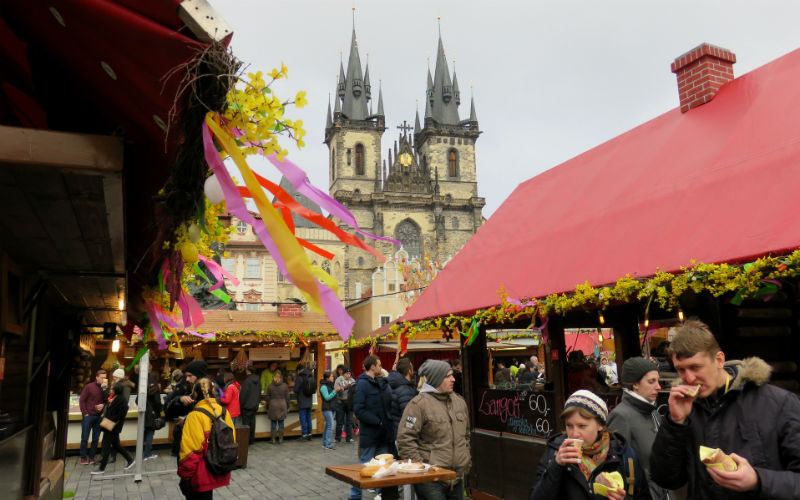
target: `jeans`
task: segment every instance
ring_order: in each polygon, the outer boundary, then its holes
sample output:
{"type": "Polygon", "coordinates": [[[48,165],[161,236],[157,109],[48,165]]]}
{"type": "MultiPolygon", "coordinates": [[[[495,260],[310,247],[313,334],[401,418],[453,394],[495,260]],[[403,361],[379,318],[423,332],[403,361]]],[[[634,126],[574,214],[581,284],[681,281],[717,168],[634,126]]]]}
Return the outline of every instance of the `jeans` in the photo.
{"type": "Polygon", "coordinates": [[[99,424],[102,418],[100,415],[87,415],[82,418],[82,427],[80,445],[80,457],[94,459],[96,454],[101,430],[99,424]],[[87,456],[87,447],[90,431],[92,435],[91,447],[89,449],[89,453],[87,456]]]}
{"type": "Polygon", "coordinates": [[[241,420],[241,417],[232,417],[232,421],[234,426],[234,428],[238,426],[241,420]]]}
{"type": "Polygon", "coordinates": [[[303,437],[312,435],[311,408],[307,409],[299,409],[299,417],[301,425],[301,431],[303,437]]]}
{"type": "Polygon", "coordinates": [[[277,427],[281,433],[282,432],[284,431],[284,420],[271,420],[271,435],[275,433],[277,427]]]}
{"type": "Polygon", "coordinates": [[[429,500],[463,500],[464,496],[464,488],[463,479],[457,481],[451,490],[448,482],[433,482],[413,484],[417,498],[429,500]]]}
{"type": "MultiPolygon", "coordinates": [[[[385,444],[379,444],[381,445],[361,446],[361,453],[359,463],[363,464],[368,462],[377,455],[387,453],[389,452],[389,447],[385,444]]],[[[348,498],[351,500],[360,500],[362,497],[362,492],[360,488],[352,487],[348,498]]],[[[424,499],[428,497],[420,497],[424,499]]],[[[463,500],[460,497],[459,500],[463,500]]]]}
{"type": "Polygon", "coordinates": [[[149,429],[145,428],[143,438],[143,458],[151,457],[152,453],[152,445],[155,429],[149,429]]]}
{"type": "Polygon", "coordinates": [[[322,438],[322,443],[324,447],[332,447],[332,442],[334,422],[334,410],[328,410],[323,412],[325,420],[325,425],[322,438]]]}
{"type": "Polygon", "coordinates": [[[343,428],[346,434],[346,439],[351,440],[353,437],[353,412],[341,402],[337,402],[336,409],[336,429],[334,435],[335,439],[337,442],[341,441],[341,436],[343,428]]]}
{"type": "Polygon", "coordinates": [[[248,426],[250,430],[249,439],[249,445],[254,443],[256,428],[256,423],[255,419],[256,411],[248,411],[242,410],[240,418],[241,418],[241,424],[248,426]]]}

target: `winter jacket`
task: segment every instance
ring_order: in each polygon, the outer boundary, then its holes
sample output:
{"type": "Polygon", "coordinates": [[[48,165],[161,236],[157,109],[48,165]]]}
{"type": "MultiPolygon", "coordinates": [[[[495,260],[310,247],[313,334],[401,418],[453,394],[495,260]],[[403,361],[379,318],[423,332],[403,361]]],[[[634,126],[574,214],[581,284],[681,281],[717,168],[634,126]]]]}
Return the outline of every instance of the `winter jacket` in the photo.
{"type": "Polygon", "coordinates": [[[234,380],[225,387],[223,396],[220,401],[233,418],[239,417],[241,415],[240,402],[240,386],[239,382],[234,380]]]}
{"type": "Polygon", "coordinates": [[[184,405],[180,400],[182,396],[190,396],[192,391],[192,385],[185,378],[181,378],[181,380],[176,384],[175,388],[167,397],[165,401],[165,414],[168,419],[173,419],[187,415],[189,411],[193,408],[194,404],[184,405]]]}
{"type": "MultiPolygon", "coordinates": [[[[145,415],[145,429],[152,430],[150,429],[155,429],[155,420],[157,417],[161,417],[163,406],[161,400],[161,394],[158,386],[156,385],[149,384],[148,387],[146,408],[145,415]]],[[[137,405],[138,403],[138,397],[137,399],[137,405]]]]}
{"type": "Polygon", "coordinates": [[[290,399],[290,391],[288,385],[284,382],[277,383],[273,380],[272,384],[268,387],[267,394],[268,418],[274,421],[285,420],[288,413],[288,407],[290,399]]]}
{"type": "Polygon", "coordinates": [[[588,481],[576,464],[564,466],[558,464],[555,458],[558,450],[567,436],[561,433],[550,438],[547,443],[547,447],[539,462],[535,483],[529,494],[529,500],[599,500],[606,498],[593,493],[592,483],[601,472],[620,472],[625,482],[626,495],[624,499],[646,500],[651,498],[643,470],[632,448],[625,443],[624,438],[611,431],[608,453],[604,462],[595,468],[588,481]],[[630,490],[631,482],[633,483],[633,495],[630,490]]]}
{"type": "Polygon", "coordinates": [[[260,376],[260,386],[262,393],[266,394],[269,387],[272,383],[275,373],[281,370],[277,370],[273,372],[268,369],[264,369],[260,376]]]}
{"type": "Polygon", "coordinates": [[[136,387],[136,386],[130,379],[125,378],[120,381],[123,387],[122,395],[126,402],[130,401],[130,396],[136,387]]]}
{"type": "Polygon", "coordinates": [[[106,403],[103,392],[102,386],[96,382],[92,382],[85,385],[80,395],[79,400],[80,409],[83,416],[91,415],[92,416],[100,415],[103,410],[97,410],[96,405],[106,403]]]}
{"type": "Polygon", "coordinates": [[[361,373],[354,388],[349,389],[355,391],[353,400],[354,412],[359,421],[359,442],[361,447],[386,445],[391,448],[393,429],[391,419],[391,390],[386,379],[382,377],[376,378],[371,377],[366,373],[361,373]]]}
{"type": "Polygon", "coordinates": [[[406,405],[418,394],[415,386],[412,382],[408,380],[400,373],[396,371],[392,371],[387,378],[389,384],[392,389],[392,398],[391,417],[393,425],[394,435],[396,436],[399,423],[406,405]]]}
{"type": "Polygon", "coordinates": [[[334,382],[320,382],[320,394],[322,397],[322,411],[335,411],[335,398],[337,397],[337,393],[334,389],[334,382]]]}
{"type": "Polygon", "coordinates": [[[310,377],[313,381],[313,375],[311,371],[307,369],[303,369],[300,373],[296,380],[294,387],[294,391],[297,395],[298,405],[298,409],[311,409],[313,404],[313,395],[306,395],[303,390],[303,377],[310,377]]]}
{"type": "Polygon", "coordinates": [[[254,413],[258,410],[259,402],[260,404],[261,390],[260,381],[258,375],[251,373],[245,378],[240,387],[239,396],[240,411],[250,413],[254,413]]]}
{"type": "Polygon", "coordinates": [[[621,402],[609,413],[607,427],[623,437],[630,447],[634,450],[647,478],[652,500],[667,500],[669,491],[651,481],[650,468],[650,457],[652,445],[659,427],[663,419],[654,405],[640,399],[626,391],[623,395],[621,402]]]}
{"type": "Polygon", "coordinates": [[[108,419],[116,422],[112,432],[119,434],[123,428],[129,408],[129,401],[121,395],[116,395],[106,408],[103,416],[108,419]]]}
{"type": "Polygon", "coordinates": [[[440,466],[455,471],[458,479],[463,478],[470,468],[471,463],[470,446],[470,430],[467,406],[463,398],[455,393],[439,393],[433,389],[430,393],[425,390],[431,386],[425,384],[421,393],[413,398],[407,405],[402,415],[397,437],[398,452],[400,459],[410,459],[440,466]]]}
{"type": "Polygon", "coordinates": [[[356,383],[356,379],[352,378],[352,375],[350,378],[346,378],[342,375],[337,377],[334,384],[334,387],[341,387],[342,389],[338,394],[339,403],[343,405],[345,409],[352,410],[352,408],[347,408],[347,403],[349,400],[349,392],[356,383]]]}
{"type": "Polygon", "coordinates": [[[730,389],[719,397],[698,398],[694,401],[692,411],[683,424],[677,424],[667,416],[656,437],[651,454],[651,473],[654,481],[664,488],[677,489],[688,483],[688,497],[694,499],[731,499],[759,498],[775,500],[800,499],[800,401],[796,395],[767,383],[772,369],[760,358],[748,358],[741,361],[725,362],[725,369],[732,377],[730,389]],[[759,483],[756,492],[736,492],[723,488],[714,482],[699,459],[700,445],[722,449],[726,454],[734,453],[747,459],[757,472],[759,483]]]}
{"type": "MultiPolygon", "coordinates": [[[[222,486],[227,486],[230,482],[230,473],[219,475],[213,475],[207,469],[204,457],[208,444],[208,437],[210,433],[212,422],[208,416],[198,411],[192,411],[186,417],[183,427],[177,472],[182,479],[189,481],[191,490],[197,492],[209,491],[222,486]]],[[[215,415],[221,415],[222,407],[214,399],[203,399],[196,403],[195,407],[204,409],[215,415]]],[[[225,419],[228,426],[234,428],[230,413],[226,412],[225,419]]]]}

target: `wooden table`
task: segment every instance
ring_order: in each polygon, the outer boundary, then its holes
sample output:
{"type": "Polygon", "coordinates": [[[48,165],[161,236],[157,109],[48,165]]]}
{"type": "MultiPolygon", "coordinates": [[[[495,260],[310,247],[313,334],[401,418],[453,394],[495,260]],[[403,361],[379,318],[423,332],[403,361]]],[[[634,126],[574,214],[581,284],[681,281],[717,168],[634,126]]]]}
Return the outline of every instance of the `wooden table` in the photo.
{"type": "Polygon", "coordinates": [[[381,493],[382,500],[397,500],[399,496],[397,486],[402,485],[430,482],[442,480],[446,481],[457,479],[454,471],[438,467],[432,468],[424,473],[399,473],[378,479],[360,477],[360,471],[365,464],[351,464],[353,465],[329,466],[325,468],[326,474],[363,490],[367,489],[382,488],[381,493]]]}

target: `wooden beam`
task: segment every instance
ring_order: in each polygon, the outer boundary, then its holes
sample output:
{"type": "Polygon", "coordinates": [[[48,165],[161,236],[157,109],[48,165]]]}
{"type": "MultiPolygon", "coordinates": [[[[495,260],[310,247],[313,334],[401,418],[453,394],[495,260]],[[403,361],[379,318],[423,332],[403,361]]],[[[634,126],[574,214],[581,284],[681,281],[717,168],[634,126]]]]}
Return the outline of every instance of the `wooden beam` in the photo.
{"type": "Polygon", "coordinates": [[[0,126],[0,166],[19,166],[23,165],[54,168],[69,171],[121,172],[123,167],[123,145],[121,139],[116,137],[61,132],[5,126],[0,126]]]}

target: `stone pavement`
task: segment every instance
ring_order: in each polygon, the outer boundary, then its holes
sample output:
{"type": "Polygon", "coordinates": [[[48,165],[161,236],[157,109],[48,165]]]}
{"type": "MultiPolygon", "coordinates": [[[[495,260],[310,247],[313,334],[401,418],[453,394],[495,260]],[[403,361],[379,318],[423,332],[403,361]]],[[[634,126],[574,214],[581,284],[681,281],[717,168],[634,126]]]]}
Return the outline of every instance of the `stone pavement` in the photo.
{"type": "MultiPolygon", "coordinates": [[[[214,490],[214,500],[275,499],[346,499],[349,492],[349,486],[324,474],[325,465],[338,465],[358,462],[357,443],[339,443],[336,450],[326,450],[321,446],[321,437],[315,436],[310,442],[287,438],[282,445],[272,445],[269,441],[259,440],[249,448],[248,468],[232,471],[230,486],[214,490]]],[[[149,471],[176,470],[176,458],[169,455],[170,447],[158,446],[153,450],[159,457],[144,462],[142,482],[136,484],[132,475],[110,480],[97,480],[98,476],[90,476],[94,466],[81,465],[78,456],[67,457],[64,491],[74,491],[76,499],[133,500],[183,499],[178,486],[178,475],[174,472],[156,475],[143,475],[149,471]]],[[[108,465],[105,475],[123,474],[124,460],[120,456],[116,463],[108,465]]],[[[372,497],[365,494],[364,499],[372,497]]]]}

